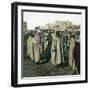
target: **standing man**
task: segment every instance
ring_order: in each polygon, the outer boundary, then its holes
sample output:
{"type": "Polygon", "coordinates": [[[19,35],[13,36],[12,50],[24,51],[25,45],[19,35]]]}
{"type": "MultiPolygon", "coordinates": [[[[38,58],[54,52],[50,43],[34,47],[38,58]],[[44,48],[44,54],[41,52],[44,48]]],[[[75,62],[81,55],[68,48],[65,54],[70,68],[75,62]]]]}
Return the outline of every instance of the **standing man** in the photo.
{"type": "Polygon", "coordinates": [[[57,47],[56,45],[56,52],[57,50],[56,55],[56,64],[58,67],[61,63],[61,46],[60,48],[61,44],[60,31],[57,31],[56,34],[56,41],[57,45],[56,43],[57,47]]]}
{"type": "Polygon", "coordinates": [[[74,34],[72,34],[70,40],[69,55],[69,66],[72,67],[73,71],[75,68],[75,64],[74,53],[75,43],[74,34]]]}
{"type": "Polygon", "coordinates": [[[64,43],[63,38],[64,36],[62,31],[60,36],[61,40],[61,53],[62,63],[65,63],[64,56],[64,43]]]}
{"type": "Polygon", "coordinates": [[[55,31],[52,35],[52,40],[51,53],[51,62],[55,67],[56,63],[56,48],[57,50],[56,45],[57,42],[56,41],[56,36],[55,31]]]}
{"type": "Polygon", "coordinates": [[[30,60],[34,60],[33,49],[33,36],[31,35],[29,35],[27,42],[27,56],[28,56],[32,59],[30,60]]]}
{"type": "Polygon", "coordinates": [[[34,55],[35,61],[38,65],[40,58],[40,36],[38,31],[36,31],[34,37],[34,55]]]}

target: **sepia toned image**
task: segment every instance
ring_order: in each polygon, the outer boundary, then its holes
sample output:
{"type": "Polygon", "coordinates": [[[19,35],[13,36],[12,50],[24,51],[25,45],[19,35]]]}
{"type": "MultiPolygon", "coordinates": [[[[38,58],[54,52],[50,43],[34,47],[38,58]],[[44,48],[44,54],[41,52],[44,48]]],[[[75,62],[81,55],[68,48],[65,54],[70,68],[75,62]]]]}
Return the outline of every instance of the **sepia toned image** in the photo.
{"type": "Polygon", "coordinates": [[[75,75],[79,75],[80,73],[80,33],[81,17],[81,13],[57,12],[49,12],[31,11],[27,11],[23,10],[22,13],[22,77],[30,77],[47,76],[51,76],[75,75]]]}
{"type": "Polygon", "coordinates": [[[88,82],[88,66],[87,53],[88,30],[88,16],[87,18],[88,12],[88,7],[86,6],[63,5],[55,4],[35,3],[33,3],[19,2],[15,2],[11,4],[11,36],[11,51],[12,49],[11,56],[11,85],[14,87],[33,86],[52,85],[65,84],[86,83],[88,82]]]}

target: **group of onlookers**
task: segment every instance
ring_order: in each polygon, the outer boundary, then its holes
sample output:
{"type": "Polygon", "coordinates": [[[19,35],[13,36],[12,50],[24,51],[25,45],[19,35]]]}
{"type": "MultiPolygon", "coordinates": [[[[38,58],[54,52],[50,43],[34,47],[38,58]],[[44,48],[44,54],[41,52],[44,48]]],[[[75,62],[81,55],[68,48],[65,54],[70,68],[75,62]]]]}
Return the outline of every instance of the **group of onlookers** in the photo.
{"type": "MultiPolygon", "coordinates": [[[[75,43],[77,41],[79,41],[80,35],[80,33],[72,32],[68,32],[66,29],[64,32],[58,31],[51,32],[49,31],[45,32],[41,30],[35,30],[37,31],[33,31],[28,37],[27,42],[27,56],[28,56],[38,64],[40,63],[44,63],[49,61],[55,66],[59,66],[60,64],[68,62],[68,64],[71,68],[72,66],[72,69],[77,71],[78,73],[78,71],[75,64],[75,59],[74,55],[75,43]]],[[[77,51],[76,53],[78,53],[77,51]]]]}

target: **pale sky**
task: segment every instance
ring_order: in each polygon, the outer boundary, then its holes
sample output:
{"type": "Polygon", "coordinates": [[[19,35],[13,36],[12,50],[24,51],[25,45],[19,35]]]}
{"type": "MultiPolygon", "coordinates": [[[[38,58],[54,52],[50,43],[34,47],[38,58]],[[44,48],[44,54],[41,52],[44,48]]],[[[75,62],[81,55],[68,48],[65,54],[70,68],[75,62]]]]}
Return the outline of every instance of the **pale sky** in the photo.
{"type": "Polygon", "coordinates": [[[48,23],[52,23],[56,21],[56,20],[65,21],[69,20],[70,21],[74,24],[79,25],[81,25],[81,14],[67,14],[53,13],[45,13],[41,12],[43,13],[39,12],[24,12],[23,20],[27,22],[27,28],[30,29],[35,29],[36,26],[44,26],[48,23]]]}

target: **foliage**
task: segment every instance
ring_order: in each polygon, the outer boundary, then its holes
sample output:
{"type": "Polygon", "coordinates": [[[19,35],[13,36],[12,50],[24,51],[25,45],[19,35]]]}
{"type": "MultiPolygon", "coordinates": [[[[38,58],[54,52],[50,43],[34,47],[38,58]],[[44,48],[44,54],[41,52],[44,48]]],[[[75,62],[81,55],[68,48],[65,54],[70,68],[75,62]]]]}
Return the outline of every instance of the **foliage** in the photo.
{"type": "Polygon", "coordinates": [[[80,29],[80,25],[75,25],[70,21],[60,21],[58,20],[53,23],[48,23],[46,24],[46,28],[51,29],[64,31],[66,29],[72,29],[70,30],[80,29]]]}

